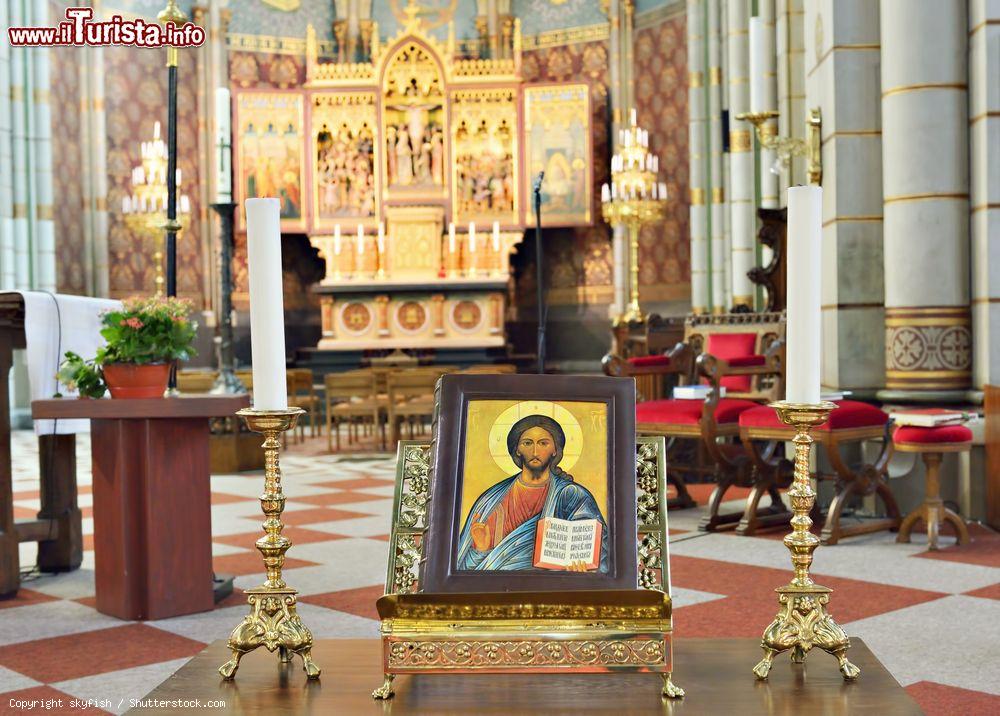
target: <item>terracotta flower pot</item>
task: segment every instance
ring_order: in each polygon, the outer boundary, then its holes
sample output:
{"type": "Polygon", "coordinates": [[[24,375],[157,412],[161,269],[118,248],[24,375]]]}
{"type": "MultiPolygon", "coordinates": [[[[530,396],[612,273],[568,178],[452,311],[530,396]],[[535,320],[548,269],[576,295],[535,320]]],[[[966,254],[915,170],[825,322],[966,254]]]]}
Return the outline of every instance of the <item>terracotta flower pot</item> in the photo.
{"type": "Polygon", "coordinates": [[[113,398],[120,399],[149,398],[163,398],[168,382],[170,367],[170,363],[147,364],[141,365],[125,363],[113,363],[102,366],[104,378],[113,398]]]}

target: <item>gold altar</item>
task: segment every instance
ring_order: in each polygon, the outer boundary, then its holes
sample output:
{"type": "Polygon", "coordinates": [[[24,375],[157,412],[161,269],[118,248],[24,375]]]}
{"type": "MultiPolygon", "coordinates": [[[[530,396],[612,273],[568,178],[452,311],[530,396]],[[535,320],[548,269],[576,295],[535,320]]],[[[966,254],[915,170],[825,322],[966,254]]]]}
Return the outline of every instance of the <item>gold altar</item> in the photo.
{"type": "Polygon", "coordinates": [[[407,20],[395,36],[383,41],[375,22],[366,33],[367,62],[334,62],[321,57],[315,29],[307,28],[305,85],[287,90],[247,90],[236,93],[236,171],[238,197],[277,196],[282,200],[282,226],[287,231],[304,231],[326,265],[325,276],[313,289],[320,294],[322,333],[319,349],[342,351],[407,348],[500,348],[506,343],[505,320],[510,293],[510,259],[533,219],[528,203],[530,177],[545,169],[553,211],[546,225],[590,224],[590,91],[586,84],[531,86],[521,82],[521,31],[517,20],[490,57],[465,57],[450,26],[446,41],[431,35],[412,2],[406,9],[407,20]]]}

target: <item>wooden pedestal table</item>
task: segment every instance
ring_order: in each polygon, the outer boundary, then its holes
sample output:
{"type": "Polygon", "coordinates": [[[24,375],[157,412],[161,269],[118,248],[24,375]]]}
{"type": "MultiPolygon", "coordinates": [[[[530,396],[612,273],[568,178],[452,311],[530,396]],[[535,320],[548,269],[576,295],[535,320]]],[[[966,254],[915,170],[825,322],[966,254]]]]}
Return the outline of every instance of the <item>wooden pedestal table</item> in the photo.
{"type": "Polygon", "coordinates": [[[123,400],[53,399],[32,402],[32,418],[87,418],[91,419],[96,606],[99,612],[127,620],[157,619],[211,610],[214,604],[211,541],[209,446],[208,418],[231,415],[249,404],[246,395],[123,400]]]}
{"type": "Polygon", "coordinates": [[[675,674],[687,693],[683,699],[661,699],[661,683],[656,674],[452,674],[401,676],[396,682],[396,696],[390,701],[373,701],[370,688],[382,678],[380,642],[374,639],[325,639],[316,641],[312,654],[325,667],[321,679],[312,680],[290,663],[276,669],[273,655],[259,650],[244,657],[237,680],[220,679],[216,666],[229,656],[225,640],[215,641],[146,696],[130,714],[162,714],[170,703],[170,713],[214,714],[362,714],[402,716],[409,714],[652,714],[737,714],[744,716],[763,714],[904,716],[922,711],[860,639],[852,640],[851,657],[864,671],[861,680],[847,683],[828,663],[812,656],[799,665],[784,659],[774,666],[767,682],[755,681],[749,670],[760,656],[759,639],[681,639],[674,641],[675,674]],[[206,712],[208,701],[218,702],[206,712]]]}

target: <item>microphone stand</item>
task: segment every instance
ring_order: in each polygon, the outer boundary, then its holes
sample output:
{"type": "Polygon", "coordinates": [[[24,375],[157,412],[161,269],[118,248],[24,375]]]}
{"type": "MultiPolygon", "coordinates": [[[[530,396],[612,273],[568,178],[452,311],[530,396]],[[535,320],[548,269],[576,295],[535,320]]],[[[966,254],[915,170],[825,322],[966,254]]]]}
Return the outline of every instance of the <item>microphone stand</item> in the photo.
{"type": "Polygon", "coordinates": [[[534,207],[536,218],[535,234],[537,301],[538,314],[537,337],[537,374],[545,374],[545,337],[547,314],[547,307],[544,302],[543,265],[541,226],[541,187],[544,176],[544,170],[538,174],[533,184],[534,207]]]}

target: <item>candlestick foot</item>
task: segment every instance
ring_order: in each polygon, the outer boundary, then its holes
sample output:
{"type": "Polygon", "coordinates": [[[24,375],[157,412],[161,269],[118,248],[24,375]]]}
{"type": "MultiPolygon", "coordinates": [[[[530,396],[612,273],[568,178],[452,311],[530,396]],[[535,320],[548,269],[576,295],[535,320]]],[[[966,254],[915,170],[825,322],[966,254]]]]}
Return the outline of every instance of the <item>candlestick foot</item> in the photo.
{"type": "Polygon", "coordinates": [[[225,679],[233,679],[242,656],[262,646],[272,653],[277,650],[281,664],[292,661],[292,654],[297,654],[303,659],[303,667],[309,679],[317,678],[322,672],[312,659],[311,652],[314,637],[302,622],[296,611],[296,590],[259,588],[246,591],[252,612],[233,631],[227,644],[234,656],[218,670],[225,679]]]}
{"type": "Polygon", "coordinates": [[[790,650],[792,663],[802,663],[810,650],[816,646],[837,658],[840,670],[845,679],[852,680],[859,676],[860,670],[847,659],[846,652],[850,645],[849,639],[844,631],[827,612],[826,607],[832,590],[816,585],[800,587],[791,584],[777,590],[779,595],[779,613],[765,631],[762,638],[763,659],[754,667],[753,672],[759,680],[767,679],[775,655],[790,650]]]}

